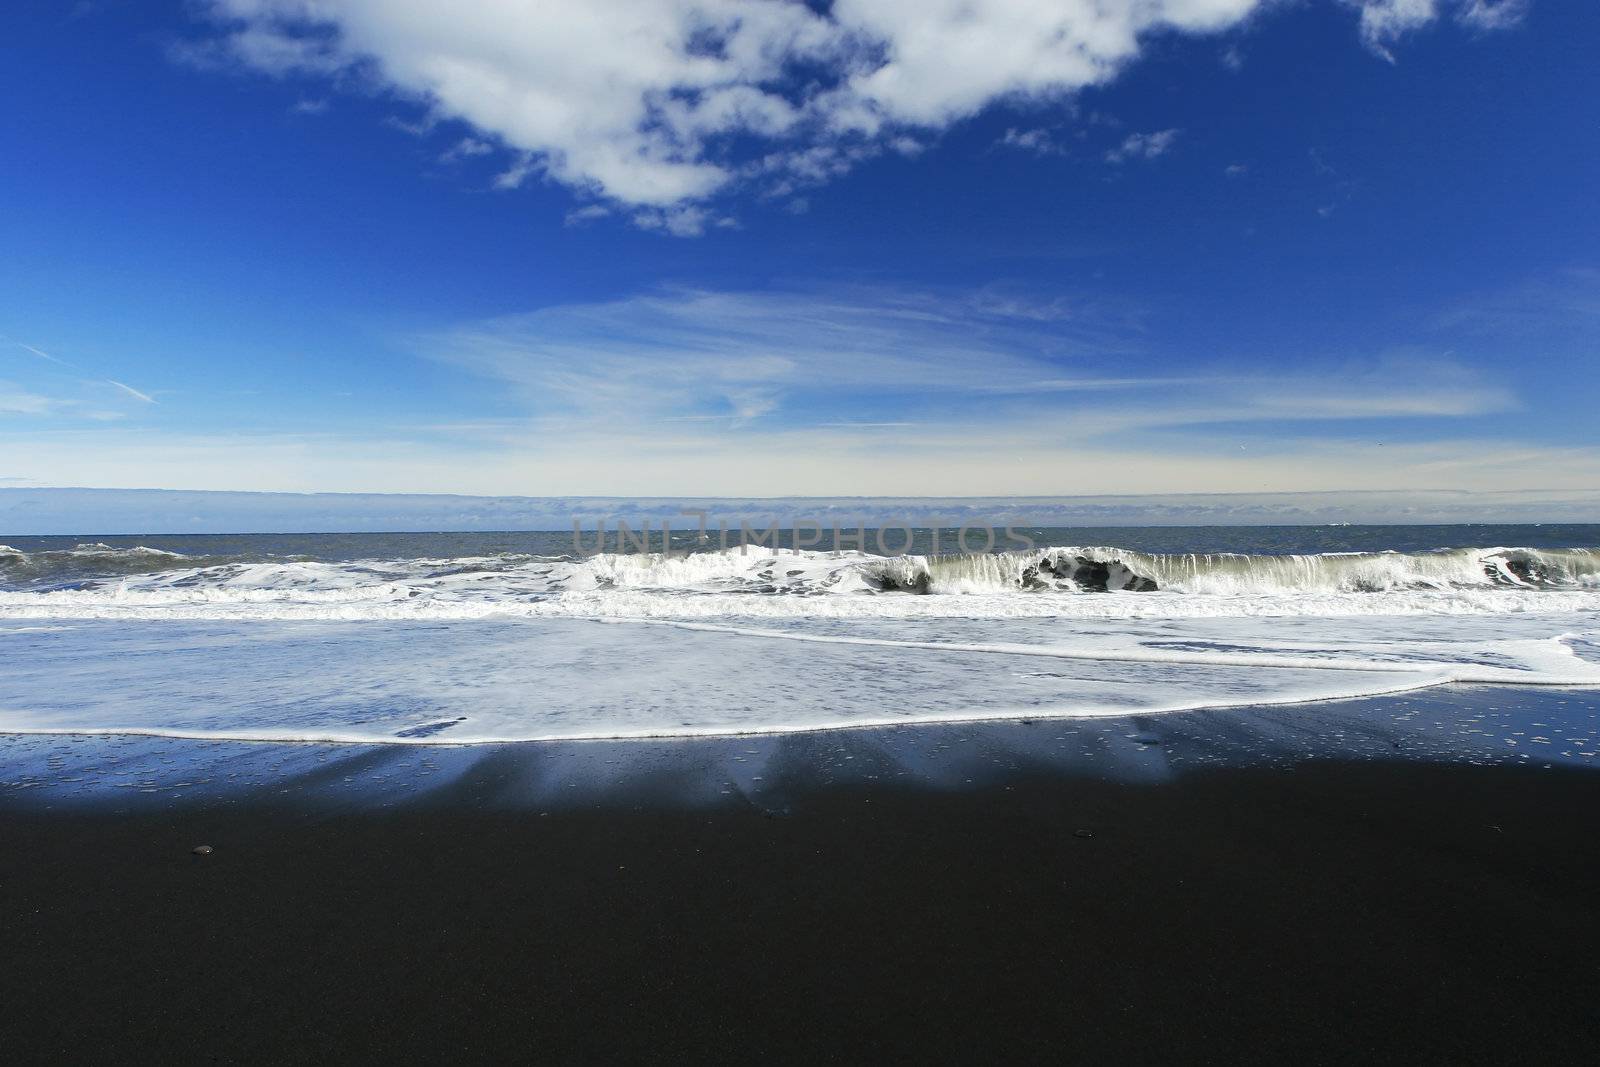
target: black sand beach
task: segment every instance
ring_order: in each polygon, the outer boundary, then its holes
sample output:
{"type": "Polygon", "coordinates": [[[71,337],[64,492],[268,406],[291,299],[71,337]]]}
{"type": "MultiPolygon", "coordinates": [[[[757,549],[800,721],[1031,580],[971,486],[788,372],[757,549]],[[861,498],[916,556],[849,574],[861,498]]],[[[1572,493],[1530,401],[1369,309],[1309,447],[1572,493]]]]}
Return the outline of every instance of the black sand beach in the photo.
{"type": "Polygon", "coordinates": [[[0,1042],[9,1061],[327,1062],[354,1059],[990,1059],[1004,1055],[1144,1061],[1499,1062],[1588,1058],[1600,1033],[1600,775],[1583,769],[1319,760],[1296,765],[1194,771],[1158,785],[1035,771],[954,791],[858,780],[791,795],[783,813],[734,797],[707,807],[626,798],[547,813],[488,805],[494,761],[420,803],[381,810],[282,803],[270,792],[155,810],[0,810],[0,1042]]]}

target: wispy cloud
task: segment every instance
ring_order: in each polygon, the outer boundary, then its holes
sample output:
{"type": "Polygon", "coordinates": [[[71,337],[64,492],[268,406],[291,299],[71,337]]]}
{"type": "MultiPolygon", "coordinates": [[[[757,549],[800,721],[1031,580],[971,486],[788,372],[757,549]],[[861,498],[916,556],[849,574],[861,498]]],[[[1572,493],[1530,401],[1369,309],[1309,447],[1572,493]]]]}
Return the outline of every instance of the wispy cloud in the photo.
{"type": "Polygon", "coordinates": [[[439,156],[440,162],[445,163],[454,163],[477,157],[489,155],[494,152],[494,147],[486,141],[470,137],[466,137],[459,140],[439,156]]]}
{"type": "Polygon", "coordinates": [[[4,381],[0,381],[0,413],[27,415],[40,415],[49,413],[59,407],[58,402],[47,397],[31,392],[14,383],[4,381]]]}
{"type": "Polygon", "coordinates": [[[729,229],[738,227],[737,221],[730,216],[719,215],[696,205],[679,205],[666,208],[643,208],[633,213],[632,220],[640,228],[648,230],[658,230],[676,237],[692,237],[701,235],[709,228],[729,229]]]}
{"type": "Polygon", "coordinates": [[[565,225],[569,227],[584,225],[610,216],[614,213],[608,206],[597,204],[589,204],[569,211],[565,218],[565,225]]]}
{"type": "MultiPolygon", "coordinates": [[[[32,414],[53,413],[72,415],[97,420],[120,418],[122,413],[107,410],[102,406],[89,402],[58,397],[46,398],[36,393],[15,394],[14,406],[7,407],[0,403],[0,409],[32,414]]],[[[10,338],[0,338],[17,349],[74,375],[91,374],[78,364],[62,358],[33,345],[10,338]]],[[[157,405],[156,399],[149,394],[123,382],[103,377],[95,377],[87,382],[79,381],[76,385],[109,386],[120,394],[145,404],[157,405]]],[[[62,386],[64,382],[56,381],[57,386],[62,386]]]]}
{"type": "Polygon", "coordinates": [[[827,408],[840,403],[902,403],[907,398],[1001,389],[1027,395],[1073,388],[1135,388],[1140,384],[1121,376],[1067,376],[1059,360],[1083,352],[1111,353],[1128,350],[1127,335],[1139,331],[1139,311],[1094,297],[1030,299],[998,289],[956,294],[859,288],[834,290],[746,293],[672,289],[613,303],[563,306],[477,324],[419,342],[424,352],[514,384],[538,411],[747,418],[827,408]]]}
{"type": "Polygon", "coordinates": [[[1458,9],[1458,19],[1464,24],[1480,30],[1500,30],[1518,25],[1525,17],[1531,5],[1531,0],[1463,0],[1458,9]]]}
{"type": "Polygon", "coordinates": [[[1065,147],[1060,144],[1051,130],[1042,128],[1020,130],[1010,127],[996,143],[1000,146],[1029,152],[1039,155],[1061,155],[1066,153],[1065,147]]]}
{"type": "Polygon", "coordinates": [[[1574,268],[1497,290],[1481,292],[1447,309],[1438,317],[1437,325],[1443,328],[1464,330],[1475,334],[1509,336],[1529,339],[1561,334],[1586,339],[1591,346],[1600,345],[1600,270],[1592,268],[1574,268]]]}
{"type": "Polygon", "coordinates": [[[11,342],[19,348],[47,361],[63,367],[73,367],[74,365],[31,345],[18,341],[11,342]]]}
{"type": "Polygon", "coordinates": [[[1362,38],[1374,52],[1391,62],[1396,61],[1392,46],[1404,36],[1435,22],[1445,10],[1452,11],[1457,22],[1477,31],[1504,30],[1520,23],[1530,6],[1530,0],[1344,0],[1345,4],[1359,8],[1362,38]]]}
{"type": "Polygon", "coordinates": [[[1170,151],[1180,132],[1174,128],[1146,133],[1135,133],[1128,136],[1116,147],[1106,152],[1105,157],[1108,162],[1118,164],[1131,160],[1143,159],[1148,160],[1157,158],[1170,151]]]}
{"type": "Polygon", "coordinates": [[[114,387],[129,396],[144,403],[151,404],[157,404],[156,400],[149,395],[124,383],[111,379],[105,379],[106,383],[114,387]]]}
{"type": "Polygon", "coordinates": [[[1060,294],[1047,298],[994,289],[960,293],[856,288],[758,293],[670,290],[605,304],[569,305],[475,324],[416,342],[426,354],[500,383],[524,404],[529,422],[503,424],[489,432],[500,440],[536,432],[568,437],[625,432],[646,438],[668,425],[701,424],[706,455],[723,453],[743,431],[808,435],[807,450],[837,446],[850,429],[921,426],[993,449],[1137,444],[1141,435],[1212,426],[1410,422],[1483,416],[1516,409],[1521,400],[1511,388],[1437,353],[1403,351],[1334,363],[1297,360],[1293,375],[1228,364],[1187,365],[1181,375],[1148,351],[1140,309],[1060,294]]]}
{"type": "Polygon", "coordinates": [[[1359,9],[1362,37],[1373,51],[1392,62],[1394,57],[1390,46],[1401,36],[1431,22],[1436,18],[1439,0],[1343,0],[1359,9]]]}

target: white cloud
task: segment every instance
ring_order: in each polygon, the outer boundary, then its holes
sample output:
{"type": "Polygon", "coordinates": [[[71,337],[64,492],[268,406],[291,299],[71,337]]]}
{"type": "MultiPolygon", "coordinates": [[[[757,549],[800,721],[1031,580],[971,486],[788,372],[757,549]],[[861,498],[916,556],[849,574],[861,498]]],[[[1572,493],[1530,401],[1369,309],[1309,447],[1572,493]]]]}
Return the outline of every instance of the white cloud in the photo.
{"type": "MultiPolygon", "coordinates": [[[[939,131],[996,103],[1058,103],[1077,90],[1108,81],[1139,56],[1145,36],[1163,33],[1210,34],[1237,26],[1274,0],[836,0],[825,13],[797,0],[555,0],[447,4],[432,0],[205,0],[216,29],[212,38],[182,51],[191,61],[231,62],[281,77],[321,77],[389,92],[422,107],[425,124],[456,119],[517,156],[497,184],[510,187],[538,174],[630,208],[668,209],[698,202],[745,182],[824,181],[887,149],[914,155],[939,131]]],[[[1435,17],[1438,0],[1345,0],[1359,5],[1365,38],[1380,50],[1402,33],[1435,17]]],[[[1502,23],[1517,5],[1510,1],[1460,0],[1460,18],[1482,28],[1502,23]]],[[[648,213],[638,217],[671,233],[693,229],[648,213]]]]}
{"type": "Polygon", "coordinates": [[[523,154],[513,161],[511,165],[494,179],[494,187],[501,189],[510,189],[518,187],[526,181],[528,177],[538,170],[537,162],[531,155],[523,154]]]}
{"type": "Polygon", "coordinates": [[[48,414],[58,406],[57,402],[47,397],[33,393],[11,382],[0,381],[0,414],[35,415],[48,414]]]}
{"type": "Polygon", "coordinates": [[[450,163],[490,154],[494,151],[493,146],[487,142],[476,138],[468,137],[461,139],[453,146],[440,155],[440,161],[444,163],[450,163]]]}
{"type": "Polygon", "coordinates": [[[1148,133],[1132,133],[1119,145],[1106,153],[1107,162],[1121,163],[1131,159],[1155,159],[1168,152],[1177,138],[1179,132],[1176,128],[1148,133]]]}
{"type": "Polygon", "coordinates": [[[662,208],[643,208],[633,214],[632,221],[642,229],[658,230],[677,237],[700,236],[708,227],[723,228],[733,228],[738,224],[731,217],[715,215],[706,208],[691,203],[662,208]]]}
{"type": "Polygon", "coordinates": [[[414,121],[408,121],[392,115],[386,117],[383,121],[385,125],[408,135],[419,138],[425,137],[432,133],[439,123],[438,117],[433,115],[425,115],[414,121]]]}
{"type": "Polygon", "coordinates": [[[1360,8],[1360,24],[1363,38],[1378,54],[1393,59],[1388,46],[1401,36],[1430,22],[1437,16],[1438,0],[1344,0],[1360,8]]]}
{"type": "Polygon", "coordinates": [[[1041,128],[1022,130],[1009,128],[997,143],[1002,146],[1031,152],[1041,155],[1064,154],[1064,150],[1055,140],[1050,130],[1041,128]]]}
{"type": "Polygon", "coordinates": [[[610,216],[612,212],[610,208],[600,204],[588,204],[568,212],[565,218],[565,225],[570,227],[584,225],[610,216]]]}
{"type": "Polygon", "coordinates": [[[1458,22],[1478,30],[1498,30],[1517,25],[1527,12],[1531,0],[1343,0],[1347,4],[1359,8],[1361,33],[1366,43],[1381,56],[1393,61],[1392,45],[1403,36],[1433,22],[1445,8],[1452,8],[1458,22]]]}
{"type": "Polygon", "coordinates": [[[1459,9],[1457,18],[1464,24],[1481,30],[1498,30],[1517,25],[1526,15],[1532,0],[1464,0],[1459,9]]]}

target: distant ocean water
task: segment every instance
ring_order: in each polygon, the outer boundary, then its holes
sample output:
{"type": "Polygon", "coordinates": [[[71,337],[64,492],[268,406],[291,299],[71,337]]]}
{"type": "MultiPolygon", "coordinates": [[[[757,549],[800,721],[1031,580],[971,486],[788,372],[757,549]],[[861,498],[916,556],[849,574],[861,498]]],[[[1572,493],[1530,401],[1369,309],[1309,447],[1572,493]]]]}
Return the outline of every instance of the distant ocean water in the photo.
{"type": "Polygon", "coordinates": [[[219,738],[427,743],[782,731],[994,718],[1141,714],[1393,693],[1452,683],[1600,686],[1600,526],[1024,528],[996,532],[994,552],[960,552],[955,531],[915,531],[908,552],[876,554],[874,535],[792,551],[698,544],[679,531],[672,555],[621,552],[614,536],[599,553],[593,528],[576,544],[572,532],[5,538],[0,551],[0,731],[136,733],[219,738]]]}

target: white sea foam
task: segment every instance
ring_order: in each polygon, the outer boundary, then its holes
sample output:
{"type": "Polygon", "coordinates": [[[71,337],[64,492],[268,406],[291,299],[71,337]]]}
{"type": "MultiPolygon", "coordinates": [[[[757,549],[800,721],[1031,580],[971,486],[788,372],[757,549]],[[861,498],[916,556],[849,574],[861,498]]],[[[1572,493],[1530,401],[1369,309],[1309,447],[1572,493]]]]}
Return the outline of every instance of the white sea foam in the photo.
{"type": "Polygon", "coordinates": [[[1201,708],[1273,705],[1404,692],[1445,684],[1600,685],[1600,666],[1576,655],[1573,637],[1545,634],[1547,622],[1530,618],[1458,632],[1425,619],[1376,638],[1359,626],[1311,620],[1283,635],[1243,619],[1108,628],[1037,619],[1018,628],[1008,620],[965,620],[951,632],[882,619],[865,633],[810,619],[778,627],[675,622],[597,624],[579,620],[508,620],[450,623],[150,623],[84,622],[65,632],[0,632],[0,731],[52,733],[142,733],[187,737],[413,744],[778,732],[988,719],[1142,715],[1201,708]]]}
{"type": "Polygon", "coordinates": [[[20,732],[129,732],[216,738],[423,743],[765,732],[991,718],[1120,715],[1377,695],[1452,683],[1599,687],[1600,586],[1595,552],[1496,548],[1309,556],[1156,556],[1111,548],[1073,547],[985,556],[889,558],[850,553],[707,552],[685,557],[610,555],[579,559],[518,554],[331,562],[300,558],[207,560],[85,544],[64,553],[0,553],[0,617],[20,624],[0,628],[0,730],[20,732]]]}

